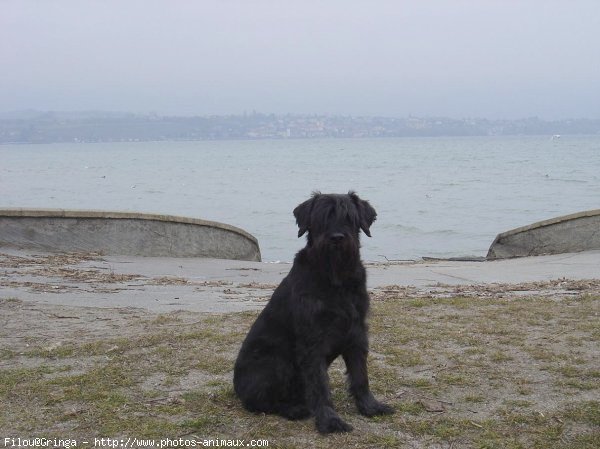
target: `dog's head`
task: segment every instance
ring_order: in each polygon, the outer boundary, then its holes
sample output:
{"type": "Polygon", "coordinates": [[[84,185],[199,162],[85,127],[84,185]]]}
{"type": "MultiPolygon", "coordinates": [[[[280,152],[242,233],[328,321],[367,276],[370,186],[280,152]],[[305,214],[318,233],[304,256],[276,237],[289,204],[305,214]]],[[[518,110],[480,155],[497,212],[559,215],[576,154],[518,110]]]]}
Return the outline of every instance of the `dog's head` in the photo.
{"type": "Polygon", "coordinates": [[[351,191],[347,194],[322,194],[316,191],[310,199],[297,206],[293,212],[299,228],[298,238],[307,233],[307,248],[314,257],[322,264],[337,272],[348,270],[359,261],[359,234],[361,229],[370,238],[370,227],[376,218],[376,211],[368,202],[359,198],[357,194],[351,191]]]}
{"type": "Polygon", "coordinates": [[[367,201],[360,199],[355,192],[351,191],[347,194],[322,194],[316,191],[310,199],[297,206],[293,212],[299,228],[298,238],[308,232],[309,236],[323,235],[334,242],[347,237],[358,236],[359,230],[363,231],[367,236],[371,237],[370,227],[376,218],[376,211],[367,201]]]}

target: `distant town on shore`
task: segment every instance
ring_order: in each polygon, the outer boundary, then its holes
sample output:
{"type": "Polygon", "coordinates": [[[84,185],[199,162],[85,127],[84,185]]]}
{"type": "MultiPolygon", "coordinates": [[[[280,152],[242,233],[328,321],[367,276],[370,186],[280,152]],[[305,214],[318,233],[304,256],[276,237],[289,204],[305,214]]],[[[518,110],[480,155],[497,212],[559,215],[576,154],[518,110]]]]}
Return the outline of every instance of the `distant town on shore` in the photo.
{"type": "Polygon", "coordinates": [[[411,116],[403,118],[331,115],[267,114],[254,112],[236,115],[206,116],[164,116],[153,114],[116,113],[108,112],[56,112],[20,111],[0,114],[0,144],[22,143],[100,142],[220,140],[249,139],[357,138],[412,137],[539,135],[600,134],[600,119],[543,120],[535,117],[513,120],[493,120],[477,118],[458,119],[439,117],[417,117],[411,116]]]}

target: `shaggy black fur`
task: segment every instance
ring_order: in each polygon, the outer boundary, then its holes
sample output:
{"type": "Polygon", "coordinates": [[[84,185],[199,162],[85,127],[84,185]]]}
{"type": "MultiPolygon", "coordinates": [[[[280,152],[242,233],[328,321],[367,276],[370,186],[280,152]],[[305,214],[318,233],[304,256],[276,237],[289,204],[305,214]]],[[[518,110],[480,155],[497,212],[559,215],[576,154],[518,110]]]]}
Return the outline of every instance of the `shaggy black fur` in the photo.
{"type": "Polygon", "coordinates": [[[290,272],[276,289],[272,297],[251,328],[241,348],[234,368],[234,389],[246,409],[253,412],[275,413],[292,420],[315,416],[317,429],[323,433],[351,431],[352,427],[341,419],[334,410],[330,395],[327,368],[341,354],[346,364],[350,391],[361,414],[368,416],[393,413],[393,408],[376,400],[370,392],[367,371],[368,342],[366,316],[370,304],[366,288],[366,273],[359,254],[359,233],[361,229],[370,238],[369,229],[376,217],[376,212],[367,201],[361,200],[353,191],[346,195],[317,193],[294,209],[294,213],[299,228],[298,237],[308,232],[306,247],[298,252],[290,272]]]}

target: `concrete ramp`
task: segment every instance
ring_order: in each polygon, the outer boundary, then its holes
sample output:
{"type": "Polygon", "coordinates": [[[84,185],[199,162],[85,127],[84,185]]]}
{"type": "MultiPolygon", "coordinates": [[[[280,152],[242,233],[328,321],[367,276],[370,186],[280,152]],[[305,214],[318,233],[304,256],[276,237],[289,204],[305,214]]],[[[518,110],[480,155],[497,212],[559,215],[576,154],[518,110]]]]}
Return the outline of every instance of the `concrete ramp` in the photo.
{"type": "Polygon", "coordinates": [[[596,209],[559,217],[535,223],[499,234],[490,247],[487,256],[488,260],[500,259],[516,257],[546,255],[569,253],[600,249],[600,209],[596,209]]]}
{"type": "Polygon", "coordinates": [[[165,257],[199,257],[256,261],[262,260],[257,239],[243,230],[226,224],[192,218],[138,213],[52,209],[48,210],[34,209],[0,209],[0,246],[56,252],[95,252],[105,255],[115,255],[165,257]]]}

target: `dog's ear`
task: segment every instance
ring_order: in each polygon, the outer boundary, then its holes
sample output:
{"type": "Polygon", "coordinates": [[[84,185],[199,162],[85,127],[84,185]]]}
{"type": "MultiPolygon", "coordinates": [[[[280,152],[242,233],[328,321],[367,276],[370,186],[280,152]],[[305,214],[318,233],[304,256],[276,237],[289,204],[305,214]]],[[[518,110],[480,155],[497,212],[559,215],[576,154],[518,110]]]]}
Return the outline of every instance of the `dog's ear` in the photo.
{"type": "Polygon", "coordinates": [[[371,238],[370,227],[375,220],[377,215],[375,210],[368,201],[360,199],[356,193],[350,190],[349,195],[352,199],[357,207],[359,216],[359,223],[360,227],[365,234],[371,238]]]}
{"type": "Polygon", "coordinates": [[[314,192],[311,198],[305,201],[296,207],[293,211],[293,213],[296,219],[296,222],[299,228],[298,237],[300,237],[304,234],[309,230],[310,220],[311,213],[313,206],[315,200],[320,193],[318,192],[314,192]]]}

